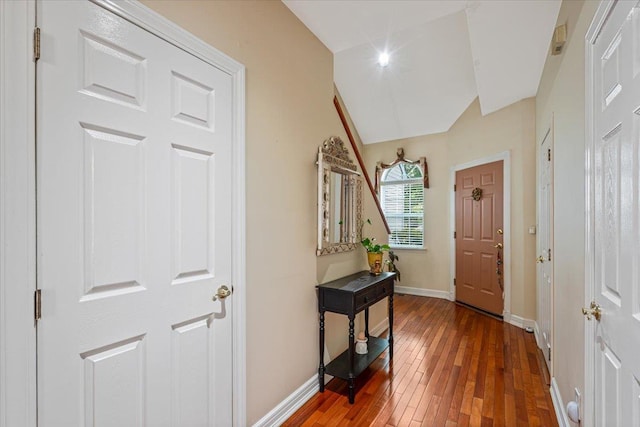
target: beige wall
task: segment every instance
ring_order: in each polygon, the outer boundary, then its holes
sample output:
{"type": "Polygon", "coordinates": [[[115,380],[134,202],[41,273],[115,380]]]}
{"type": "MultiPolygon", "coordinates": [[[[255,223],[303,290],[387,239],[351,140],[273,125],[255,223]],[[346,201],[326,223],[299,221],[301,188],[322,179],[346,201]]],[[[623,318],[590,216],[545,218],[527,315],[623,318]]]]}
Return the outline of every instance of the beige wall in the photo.
{"type": "MultiPolygon", "coordinates": [[[[246,66],[247,87],[246,105],[247,255],[247,423],[252,425],[316,373],[318,361],[316,284],[364,269],[366,265],[364,252],[360,250],[346,254],[316,258],[316,160],[318,147],[328,136],[337,135],[348,142],[332,103],[334,94],[332,53],[279,1],[164,1],[142,0],[145,4],[246,66]]],[[[327,318],[327,346],[332,357],[346,347],[347,333],[345,320],[337,316],[327,318]]]]}
{"type": "Polygon", "coordinates": [[[535,318],[535,236],[528,234],[528,227],[535,224],[535,146],[534,125],[535,101],[531,98],[519,102],[486,116],[481,115],[478,99],[473,102],[447,133],[438,134],[368,145],[363,148],[366,166],[372,171],[377,161],[389,162],[394,159],[397,147],[404,147],[406,158],[415,159],[426,155],[429,168],[430,188],[425,191],[425,250],[397,250],[400,260],[397,264],[402,273],[401,286],[449,292],[450,251],[453,241],[450,231],[450,199],[453,183],[449,181],[451,167],[509,150],[511,154],[511,232],[512,239],[511,262],[512,279],[511,313],[529,319],[535,318]]]}
{"type": "Polygon", "coordinates": [[[541,141],[553,118],[554,143],[554,288],[553,371],[562,399],[565,403],[573,399],[573,387],[584,388],[584,320],[580,312],[584,298],[584,218],[585,196],[584,190],[585,164],[585,71],[584,56],[585,42],[584,37],[598,5],[596,1],[577,2],[565,0],[562,5],[558,24],[567,22],[570,35],[563,54],[557,57],[550,57],[546,64],[537,97],[536,119],[537,141],[541,141]]]}

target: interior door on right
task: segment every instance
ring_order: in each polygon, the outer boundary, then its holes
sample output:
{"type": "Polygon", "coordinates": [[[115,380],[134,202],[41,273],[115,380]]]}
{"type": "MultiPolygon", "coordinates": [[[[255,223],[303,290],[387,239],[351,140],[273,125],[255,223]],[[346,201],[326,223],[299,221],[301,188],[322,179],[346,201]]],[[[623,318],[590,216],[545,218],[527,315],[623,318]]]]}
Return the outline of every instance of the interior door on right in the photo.
{"type": "Polygon", "coordinates": [[[503,244],[503,160],[456,171],[455,215],[456,219],[456,300],[463,303],[499,316],[503,316],[503,258],[504,251],[503,244]]]}
{"type": "Polygon", "coordinates": [[[587,45],[591,52],[590,66],[593,71],[593,138],[588,148],[592,154],[588,170],[592,176],[593,200],[588,209],[592,213],[593,223],[587,230],[587,237],[593,246],[592,257],[585,262],[593,269],[594,301],[601,309],[600,319],[593,317],[594,346],[586,351],[594,351],[594,426],[640,426],[640,243],[640,127],[640,8],[637,2],[620,1],[613,3],[604,23],[593,44],[587,45]]]}

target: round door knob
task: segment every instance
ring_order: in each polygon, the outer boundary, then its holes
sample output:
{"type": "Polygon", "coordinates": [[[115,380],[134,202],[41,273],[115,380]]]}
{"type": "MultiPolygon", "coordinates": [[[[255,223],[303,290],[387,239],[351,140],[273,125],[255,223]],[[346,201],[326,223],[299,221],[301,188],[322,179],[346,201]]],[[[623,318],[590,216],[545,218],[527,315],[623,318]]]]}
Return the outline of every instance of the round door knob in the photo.
{"type": "Polygon", "coordinates": [[[222,300],[231,295],[232,291],[225,285],[223,285],[218,288],[217,292],[212,298],[213,301],[217,301],[218,299],[222,300]]]}
{"type": "Polygon", "coordinates": [[[592,301],[589,308],[582,308],[582,314],[588,319],[586,320],[590,320],[593,318],[597,319],[596,320],[596,321],[600,321],[602,312],[600,306],[594,301],[592,301]]]}
{"type": "Polygon", "coordinates": [[[498,244],[494,245],[494,247],[500,250],[503,248],[503,244],[501,243],[496,243],[498,244]]]}

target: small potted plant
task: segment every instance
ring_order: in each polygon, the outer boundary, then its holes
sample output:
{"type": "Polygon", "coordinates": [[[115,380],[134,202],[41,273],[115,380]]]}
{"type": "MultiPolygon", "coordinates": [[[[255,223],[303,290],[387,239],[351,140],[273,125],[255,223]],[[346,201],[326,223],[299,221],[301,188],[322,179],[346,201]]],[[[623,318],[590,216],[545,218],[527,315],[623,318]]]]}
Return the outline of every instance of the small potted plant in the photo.
{"type": "Polygon", "coordinates": [[[395,262],[399,260],[399,256],[394,253],[394,251],[390,250],[389,249],[388,256],[389,259],[385,261],[386,264],[389,272],[395,272],[396,274],[396,278],[399,282],[400,280],[400,271],[395,264],[395,262]]]}
{"type": "MultiPolygon", "coordinates": [[[[374,275],[379,275],[382,271],[383,262],[382,261],[384,251],[388,251],[390,248],[388,244],[378,244],[375,238],[371,237],[366,237],[361,240],[362,247],[363,246],[367,252],[368,262],[370,269],[370,273],[374,275]]],[[[367,219],[366,222],[371,225],[370,219],[367,219]]]]}

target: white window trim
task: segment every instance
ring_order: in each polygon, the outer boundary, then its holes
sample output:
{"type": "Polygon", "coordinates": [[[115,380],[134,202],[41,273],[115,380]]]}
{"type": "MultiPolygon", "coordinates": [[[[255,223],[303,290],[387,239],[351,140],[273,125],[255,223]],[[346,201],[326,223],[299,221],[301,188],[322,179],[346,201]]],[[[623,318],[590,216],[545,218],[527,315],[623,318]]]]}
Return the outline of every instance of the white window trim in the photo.
{"type": "MultiPolygon", "coordinates": [[[[425,219],[424,196],[424,187],[423,189],[423,205],[422,218],[423,222],[422,245],[399,245],[391,243],[390,234],[388,239],[390,248],[396,250],[426,250],[425,239],[425,219]]],[[[384,176],[393,168],[390,168],[384,171],[380,179],[380,183],[379,196],[382,192],[382,188],[385,186],[404,184],[413,184],[418,183],[422,185],[424,181],[424,177],[422,176],[418,178],[413,178],[405,180],[384,181],[384,176]]],[[[398,216],[406,217],[412,214],[398,214],[398,216]]],[[[389,218],[382,208],[385,219],[389,218]]],[[[418,218],[418,215],[414,216],[418,218]]]]}

